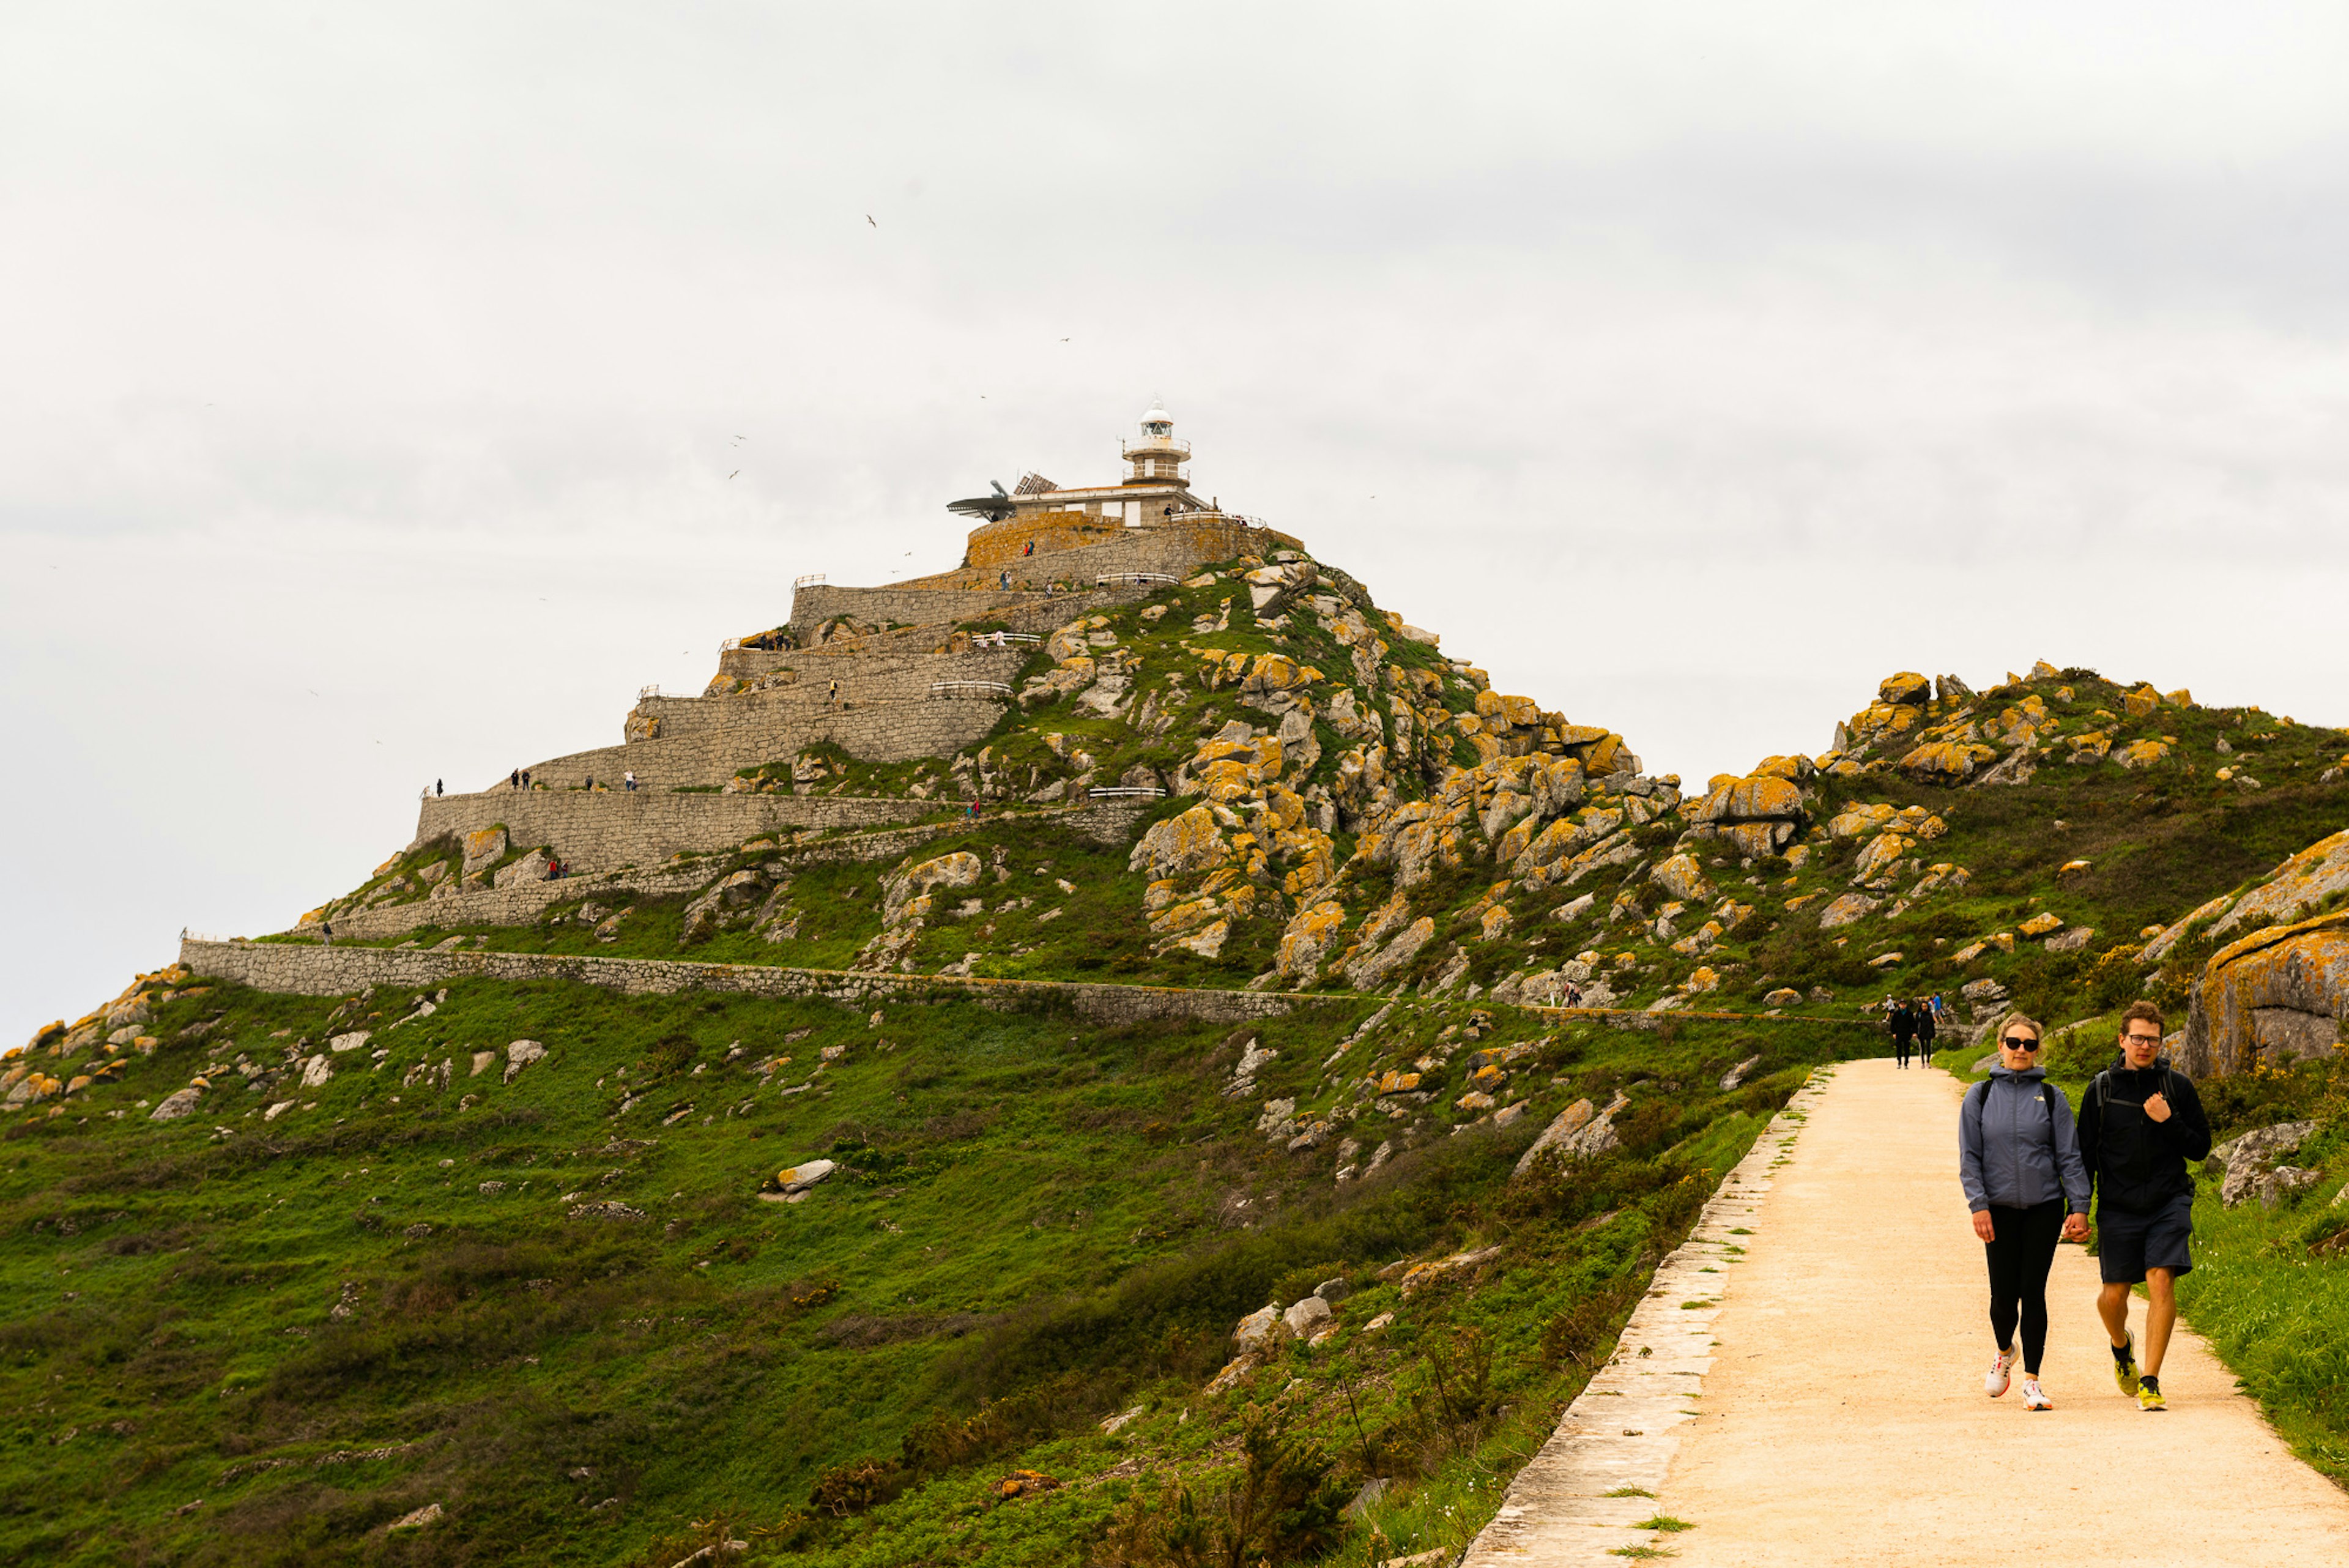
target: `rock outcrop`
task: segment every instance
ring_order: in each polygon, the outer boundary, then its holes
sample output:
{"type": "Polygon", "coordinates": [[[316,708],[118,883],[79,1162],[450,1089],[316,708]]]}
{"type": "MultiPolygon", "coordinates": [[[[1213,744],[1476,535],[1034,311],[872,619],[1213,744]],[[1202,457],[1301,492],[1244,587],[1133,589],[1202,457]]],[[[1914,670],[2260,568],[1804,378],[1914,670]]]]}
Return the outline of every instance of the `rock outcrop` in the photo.
{"type": "Polygon", "coordinates": [[[2230,945],[2212,956],[2191,992],[2179,1066],[2191,1076],[2201,1077],[2331,1055],[2340,1049],[2342,1021],[2349,1012],[2349,910],[2291,925],[2263,929],[2230,945]]]}

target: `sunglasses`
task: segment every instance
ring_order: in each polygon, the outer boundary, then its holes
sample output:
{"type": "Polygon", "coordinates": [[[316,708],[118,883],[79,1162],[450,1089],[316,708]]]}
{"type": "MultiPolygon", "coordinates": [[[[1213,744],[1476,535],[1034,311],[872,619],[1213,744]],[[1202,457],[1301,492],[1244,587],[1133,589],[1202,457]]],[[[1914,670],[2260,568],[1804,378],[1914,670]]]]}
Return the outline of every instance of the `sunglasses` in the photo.
{"type": "Polygon", "coordinates": [[[2040,1045],[2040,1041],[2028,1037],[2010,1035],[2002,1037],[2002,1044],[2011,1050],[2029,1052],[2036,1051],[2040,1045]]]}

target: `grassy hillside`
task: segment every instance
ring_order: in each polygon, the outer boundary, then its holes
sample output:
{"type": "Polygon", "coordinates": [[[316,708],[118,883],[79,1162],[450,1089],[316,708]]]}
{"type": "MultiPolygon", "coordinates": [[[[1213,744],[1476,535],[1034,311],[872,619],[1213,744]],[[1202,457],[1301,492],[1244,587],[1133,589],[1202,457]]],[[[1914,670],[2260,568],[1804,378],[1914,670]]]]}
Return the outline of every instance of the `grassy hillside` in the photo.
{"type": "Polygon", "coordinates": [[[1322,1523],[1289,1545],[1321,1561],[1359,1561],[1375,1523],[1394,1542],[1458,1537],[1527,1446],[1720,1172],[1838,1037],[1812,1029],[1558,1027],[1511,1011],[1406,1005],[1331,1062],[1375,1003],[1311,1009],[1246,1031],[1162,1024],[1103,1033],[1048,1007],[1004,1012],[962,1000],[878,1009],[466,981],[440,995],[298,999],[164,977],[140,990],[150,1013],[119,1075],[10,1121],[0,1153],[0,1380],[10,1411],[0,1557],[71,1563],[611,1563],[657,1560],[702,1521],[757,1542],[751,1560],[797,1563],[1148,1561],[1163,1477],[1212,1500],[1259,1407],[1285,1391],[1288,1438],[1257,1444],[1292,1490],[1350,1497],[1371,1474],[1395,1481],[1371,1522],[1322,1523]],[[1238,1317],[1344,1278],[1340,1336],[1208,1397],[1238,1317]],[[1621,1090],[1620,1147],[1572,1173],[1510,1186],[1512,1162],[1558,1107],[1621,1090]],[[1476,1270],[1403,1302],[1389,1264],[1498,1245],[1476,1270]],[[1527,1109],[1511,1127],[1455,1106],[1485,1050],[1528,1044],[1479,1081],[1527,1109]],[[821,1156],[839,1168],[798,1203],[762,1201],[761,1187],[821,1156]],[[1333,1132],[1292,1154],[1289,1127],[1258,1127],[1276,1097],[1333,1132]],[[158,1124],[151,1109],[192,1079],[208,1085],[192,1116],[158,1124]],[[998,1482],[1025,1469],[1059,1484],[1006,1501],[998,1482]],[[1416,1069],[1420,1087],[1381,1099],[1369,1077],[1416,1069]],[[1247,1094],[1226,1093],[1250,1044],[1264,1048],[1247,1094]],[[1763,1058],[1734,1093],[1714,1080],[1756,1051],[1763,1058]],[[506,1082],[512,1041],[546,1047],[506,1082]],[[394,1532],[391,1522],[437,1502],[438,1521],[394,1532]],[[302,1064],[323,1056],[333,1076],[304,1088],[302,1064]],[[1098,1419],[1140,1407],[1114,1437],[1098,1419]]]}

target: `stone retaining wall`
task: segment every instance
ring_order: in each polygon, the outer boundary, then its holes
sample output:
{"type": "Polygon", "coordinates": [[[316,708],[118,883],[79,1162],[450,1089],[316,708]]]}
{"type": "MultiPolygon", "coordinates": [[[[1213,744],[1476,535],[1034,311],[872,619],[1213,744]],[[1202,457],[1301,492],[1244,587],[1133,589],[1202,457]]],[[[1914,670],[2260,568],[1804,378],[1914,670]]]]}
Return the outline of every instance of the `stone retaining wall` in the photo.
{"type": "Polygon", "coordinates": [[[370,985],[425,990],[474,976],[509,981],[562,980],[640,995],[699,991],[847,1002],[863,1007],[878,999],[968,996],[1007,1002],[1031,998],[1065,998],[1089,1021],[1111,1025],[1167,1017],[1232,1024],[1287,1014],[1300,1005],[1363,1006],[1372,999],[1359,997],[1285,997],[1256,992],[933,976],[865,974],[834,971],[594,957],[184,940],[179,960],[197,975],[273,992],[317,996],[350,994],[370,985]]]}
{"type": "Polygon", "coordinates": [[[732,650],[721,656],[720,672],[749,676],[791,671],[797,681],[763,692],[721,697],[658,696],[641,700],[631,713],[659,718],[663,737],[689,733],[727,722],[727,712],[738,705],[759,703],[825,705],[832,682],[838,681],[842,701],[861,703],[927,700],[934,681],[968,680],[1012,683],[1035,649],[1031,647],[974,649],[955,654],[916,647],[867,648],[852,656],[823,650],[732,650]]]}
{"type": "Polygon", "coordinates": [[[886,763],[927,757],[946,758],[983,740],[1004,713],[1006,703],[971,700],[888,702],[833,709],[801,701],[763,702],[756,696],[722,701],[744,705],[728,722],[675,739],[665,736],[574,753],[533,764],[533,780],[559,786],[576,786],[588,778],[615,784],[632,769],[641,784],[659,787],[721,785],[742,768],[788,758],[815,742],[832,742],[863,762],[886,763]]]}
{"type": "Polygon", "coordinates": [[[458,835],[503,824],[515,848],[545,846],[568,868],[582,872],[655,866],[681,852],[707,853],[729,850],[764,834],[781,831],[874,828],[920,821],[948,803],[895,798],[804,795],[685,794],[649,788],[600,792],[501,788],[472,794],[427,798],[422,804],[410,851],[442,835],[458,835]]]}

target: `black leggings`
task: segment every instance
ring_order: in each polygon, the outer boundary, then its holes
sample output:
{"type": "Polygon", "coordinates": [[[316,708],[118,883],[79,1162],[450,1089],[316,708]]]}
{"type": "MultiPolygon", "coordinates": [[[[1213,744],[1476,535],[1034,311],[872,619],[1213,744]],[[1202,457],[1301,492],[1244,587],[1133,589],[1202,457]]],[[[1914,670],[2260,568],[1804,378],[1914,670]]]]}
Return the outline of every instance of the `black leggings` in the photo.
{"type": "Polygon", "coordinates": [[[2056,1198],[2027,1209],[1992,1207],[1987,1211],[1992,1222],[1993,1240],[1985,1244],[1991,1287],[1990,1319],[2000,1348],[2011,1350],[2019,1311],[2023,1342],[2023,1363],[2027,1375],[2035,1376],[2041,1367],[2048,1321],[2044,1287],[2059,1240],[2064,1211],[2064,1200],[2056,1198]]]}

